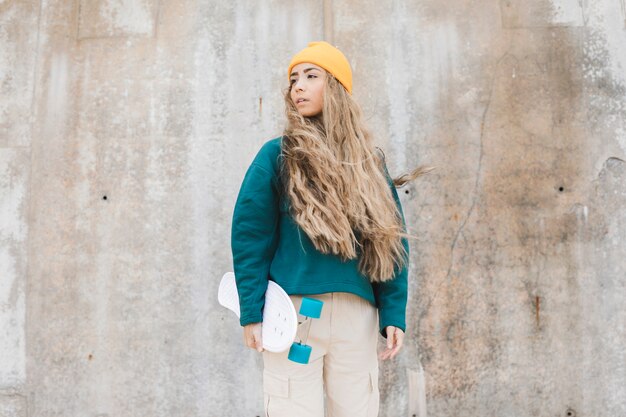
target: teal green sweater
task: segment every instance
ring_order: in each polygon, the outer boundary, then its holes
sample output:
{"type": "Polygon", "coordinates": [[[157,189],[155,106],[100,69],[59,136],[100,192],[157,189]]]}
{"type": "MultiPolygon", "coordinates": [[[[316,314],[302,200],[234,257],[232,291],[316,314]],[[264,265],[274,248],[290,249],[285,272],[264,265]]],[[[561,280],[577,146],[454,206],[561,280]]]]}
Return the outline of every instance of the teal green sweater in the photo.
{"type": "MultiPolygon", "coordinates": [[[[245,174],[236,202],[232,219],[231,238],[234,271],[240,304],[240,326],[262,321],[265,294],[269,280],[273,280],[289,294],[317,294],[331,292],[350,292],[362,297],[378,308],[380,334],[386,338],[385,327],[391,325],[406,331],[405,317],[407,298],[408,261],[403,269],[396,268],[394,279],[381,283],[372,283],[358,271],[358,258],[344,262],[337,255],[320,253],[306,234],[297,224],[288,212],[288,204],[281,192],[279,173],[281,142],[282,136],[267,141],[258,152],[245,174]]],[[[406,231],[404,216],[397,192],[385,165],[385,172],[406,231]]],[[[407,239],[403,237],[402,242],[408,254],[409,248],[407,239]]]]}

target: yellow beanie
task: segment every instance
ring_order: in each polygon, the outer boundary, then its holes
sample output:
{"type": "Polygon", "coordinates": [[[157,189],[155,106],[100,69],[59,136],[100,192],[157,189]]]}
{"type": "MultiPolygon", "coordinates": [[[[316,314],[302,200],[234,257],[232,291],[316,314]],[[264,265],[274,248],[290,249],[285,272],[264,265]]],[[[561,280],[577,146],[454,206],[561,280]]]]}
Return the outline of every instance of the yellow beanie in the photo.
{"type": "Polygon", "coordinates": [[[288,78],[290,78],[291,70],[296,65],[305,62],[313,63],[323,68],[329,72],[344,86],[348,93],[352,94],[352,73],[350,65],[344,54],[335,47],[324,41],[317,41],[313,42],[309,42],[308,46],[296,54],[291,61],[288,70],[288,78]]]}

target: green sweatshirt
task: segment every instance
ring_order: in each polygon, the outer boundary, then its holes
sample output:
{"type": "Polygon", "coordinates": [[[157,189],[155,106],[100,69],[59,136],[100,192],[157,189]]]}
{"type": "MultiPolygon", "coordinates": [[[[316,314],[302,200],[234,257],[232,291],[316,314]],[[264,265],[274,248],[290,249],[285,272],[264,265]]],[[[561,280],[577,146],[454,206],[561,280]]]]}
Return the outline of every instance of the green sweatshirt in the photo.
{"type": "MultiPolygon", "coordinates": [[[[331,292],[350,292],[362,297],[378,308],[380,334],[386,338],[385,327],[391,325],[406,331],[405,318],[407,295],[408,264],[400,270],[396,269],[393,279],[382,283],[372,283],[358,271],[358,258],[344,262],[337,255],[320,253],[306,234],[297,224],[288,212],[287,198],[282,195],[278,177],[282,136],[265,142],[246,172],[237,198],[232,219],[231,238],[234,271],[240,304],[240,326],[261,321],[265,294],[269,280],[273,280],[289,294],[317,294],[331,292]]],[[[385,165],[385,172],[406,231],[404,216],[397,192],[385,165]]],[[[409,248],[407,239],[403,237],[402,242],[408,254],[409,248]]]]}

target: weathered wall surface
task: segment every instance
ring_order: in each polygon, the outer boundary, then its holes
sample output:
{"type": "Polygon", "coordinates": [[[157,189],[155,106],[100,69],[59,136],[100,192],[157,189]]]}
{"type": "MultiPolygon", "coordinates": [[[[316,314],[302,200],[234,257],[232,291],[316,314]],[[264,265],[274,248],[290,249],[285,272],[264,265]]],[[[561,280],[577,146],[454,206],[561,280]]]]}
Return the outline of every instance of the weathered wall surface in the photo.
{"type": "Polygon", "coordinates": [[[233,267],[229,248],[231,211],[246,168],[261,144],[282,132],[282,96],[289,57],[311,40],[325,39],[343,49],[354,67],[354,91],[395,176],[421,163],[439,168],[401,191],[408,228],[419,238],[411,242],[412,259],[407,332],[403,353],[394,361],[380,363],[381,416],[617,416],[626,414],[626,132],[626,5],[623,0],[483,1],[270,1],[47,0],[0,0],[0,416],[262,416],[261,355],[243,346],[241,329],[233,315],[218,305],[216,297],[220,275],[233,267]]]}

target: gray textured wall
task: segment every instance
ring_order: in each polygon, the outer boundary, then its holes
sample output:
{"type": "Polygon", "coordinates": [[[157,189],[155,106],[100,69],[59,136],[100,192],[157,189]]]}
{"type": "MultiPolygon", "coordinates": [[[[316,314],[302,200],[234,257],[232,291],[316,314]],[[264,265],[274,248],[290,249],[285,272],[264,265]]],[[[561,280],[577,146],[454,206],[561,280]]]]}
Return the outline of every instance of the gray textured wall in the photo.
{"type": "Polygon", "coordinates": [[[232,267],[229,244],[231,211],[246,168],[261,144],[282,132],[282,96],[289,58],[311,40],[326,39],[346,52],[354,68],[354,93],[387,156],[392,176],[419,164],[437,165],[438,169],[400,192],[409,229],[421,238],[413,242],[406,344],[400,357],[381,364],[381,416],[626,416],[626,20],[625,0],[349,1],[0,0],[0,416],[262,416],[261,355],[245,347],[236,317],[216,303],[220,275],[232,267]]]}

